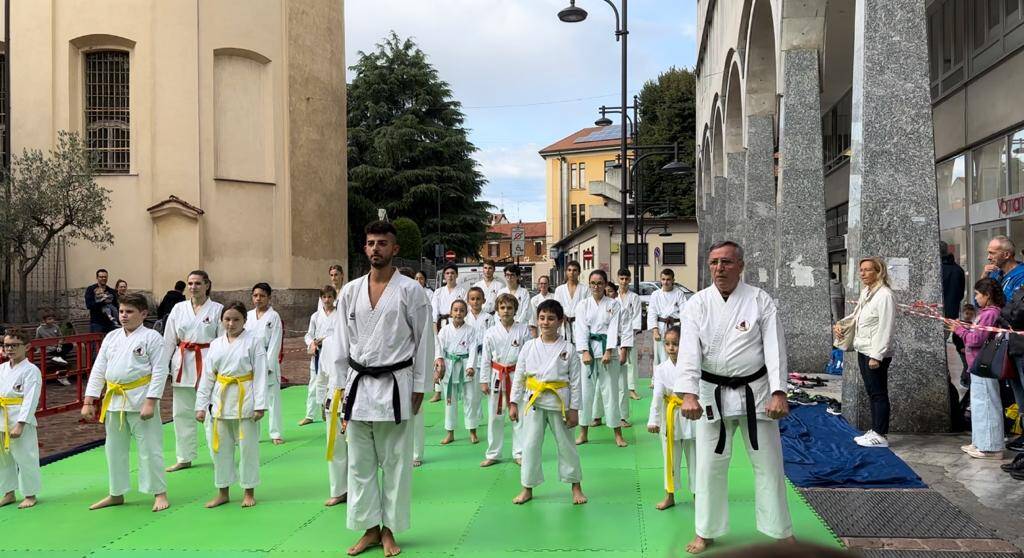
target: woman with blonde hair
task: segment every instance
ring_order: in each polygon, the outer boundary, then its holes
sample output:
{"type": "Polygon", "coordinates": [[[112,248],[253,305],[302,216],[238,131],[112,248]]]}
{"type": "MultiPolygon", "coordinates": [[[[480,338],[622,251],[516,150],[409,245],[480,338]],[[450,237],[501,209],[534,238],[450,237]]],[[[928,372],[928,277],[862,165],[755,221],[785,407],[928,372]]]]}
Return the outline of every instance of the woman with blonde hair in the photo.
{"type": "Polygon", "coordinates": [[[852,349],[856,352],[860,371],[870,402],[872,429],[853,440],[858,444],[865,447],[888,447],[887,435],[889,430],[890,406],[888,391],[888,372],[894,351],[893,335],[896,308],[894,296],[889,286],[886,264],[881,257],[867,257],[859,259],[858,268],[859,276],[862,286],[858,302],[852,314],[836,324],[833,328],[836,339],[841,341],[848,335],[853,335],[852,349]]]}

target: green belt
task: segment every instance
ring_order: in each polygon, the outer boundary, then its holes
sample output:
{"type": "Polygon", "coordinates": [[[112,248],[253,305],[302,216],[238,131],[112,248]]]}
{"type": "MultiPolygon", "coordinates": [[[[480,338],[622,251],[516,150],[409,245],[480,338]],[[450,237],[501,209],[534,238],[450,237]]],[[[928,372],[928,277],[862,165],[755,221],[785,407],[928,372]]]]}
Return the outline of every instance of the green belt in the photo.
{"type": "Polygon", "coordinates": [[[463,383],[465,382],[465,360],[469,357],[469,353],[459,354],[454,354],[445,351],[445,359],[452,364],[448,383],[446,387],[446,399],[452,399],[453,391],[457,399],[461,395],[463,383]],[[455,374],[458,373],[458,382],[455,381],[455,374]]]}
{"type": "MultiPolygon", "coordinates": [[[[588,378],[594,379],[597,375],[597,366],[600,358],[602,358],[607,349],[607,334],[601,334],[591,333],[589,336],[589,341],[596,341],[600,342],[601,350],[599,355],[592,355],[592,359],[588,372],[588,378]]],[[[589,342],[586,350],[590,350],[589,342]]]]}

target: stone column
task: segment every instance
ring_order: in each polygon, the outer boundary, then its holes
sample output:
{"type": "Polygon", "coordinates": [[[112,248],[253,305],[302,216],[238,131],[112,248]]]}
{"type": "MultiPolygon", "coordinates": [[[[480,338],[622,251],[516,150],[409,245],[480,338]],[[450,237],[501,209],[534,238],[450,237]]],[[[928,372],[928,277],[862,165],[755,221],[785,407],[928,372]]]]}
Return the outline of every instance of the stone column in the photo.
{"type": "Polygon", "coordinates": [[[777,245],[776,228],[776,188],[774,172],[774,119],[771,114],[751,116],[747,118],[747,150],[745,160],[745,195],[744,210],[745,232],[744,236],[745,262],[745,282],[763,289],[775,298],[776,254],[777,245]]]}
{"type": "Polygon", "coordinates": [[[713,205],[713,215],[714,223],[711,241],[713,243],[724,240],[727,233],[726,214],[726,208],[728,196],[727,191],[727,178],[723,176],[714,176],[714,181],[715,193],[713,205]]]}
{"type": "Polygon", "coordinates": [[[698,283],[695,288],[698,290],[703,289],[706,283],[706,270],[705,248],[709,245],[710,229],[709,213],[705,207],[705,190],[708,186],[704,180],[703,169],[699,178],[700,185],[696,197],[695,204],[698,226],[698,243],[696,247],[696,253],[692,257],[697,263],[697,271],[698,283]]]}
{"type": "Polygon", "coordinates": [[[781,134],[780,174],[777,211],[778,219],[777,300],[786,338],[790,370],[805,373],[821,373],[828,362],[831,348],[831,319],[829,296],[824,197],[824,186],[819,85],[818,54],[816,49],[796,49],[785,51],[783,111],[781,134]]]}
{"type": "Polygon", "coordinates": [[[742,247],[745,237],[745,222],[743,218],[744,191],[746,156],[745,150],[726,154],[727,175],[727,188],[725,213],[727,230],[725,231],[724,238],[739,243],[742,247]]]}
{"type": "MultiPolygon", "coordinates": [[[[850,293],[858,293],[856,266],[860,257],[881,256],[887,261],[892,288],[899,303],[941,303],[940,262],[935,250],[939,241],[934,160],[934,147],[924,0],[858,0],[856,6],[853,81],[852,148],[850,179],[848,250],[851,271],[846,283],[850,293]]],[[[891,426],[892,431],[936,432],[949,430],[946,355],[940,323],[898,312],[894,332],[895,353],[889,375],[889,393],[892,407],[891,426]]],[[[870,428],[870,414],[853,353],[848,353],[843,386],[843,413],[850,422],[862,428],[870,428]]]]}

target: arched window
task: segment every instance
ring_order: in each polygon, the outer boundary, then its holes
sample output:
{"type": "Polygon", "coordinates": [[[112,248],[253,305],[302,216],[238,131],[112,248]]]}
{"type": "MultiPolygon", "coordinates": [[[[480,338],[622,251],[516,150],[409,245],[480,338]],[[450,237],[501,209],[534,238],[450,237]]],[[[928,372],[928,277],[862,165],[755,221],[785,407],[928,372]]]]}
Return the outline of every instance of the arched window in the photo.
{"type": "Polygon", "coordinates": [[[86,148],[92,157],[97,172],[111,174],[126,174],[130,172],[130,137],[129,52],[121,50],[97,50],[84,52],[84,82],[83,87],[85,135],[86,148]]]}

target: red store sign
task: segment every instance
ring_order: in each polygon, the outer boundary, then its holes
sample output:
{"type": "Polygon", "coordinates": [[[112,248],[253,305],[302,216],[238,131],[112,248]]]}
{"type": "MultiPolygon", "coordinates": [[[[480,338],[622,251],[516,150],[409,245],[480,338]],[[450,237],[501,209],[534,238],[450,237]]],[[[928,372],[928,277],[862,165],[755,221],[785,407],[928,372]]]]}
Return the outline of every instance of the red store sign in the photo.
{"type": "Polygon", "coordinates": [[[999,198],[998,203],[1000,218],[1009,218],[1024,215],[1024,194],[1015,194],[1015,195],[999,198]]]}

